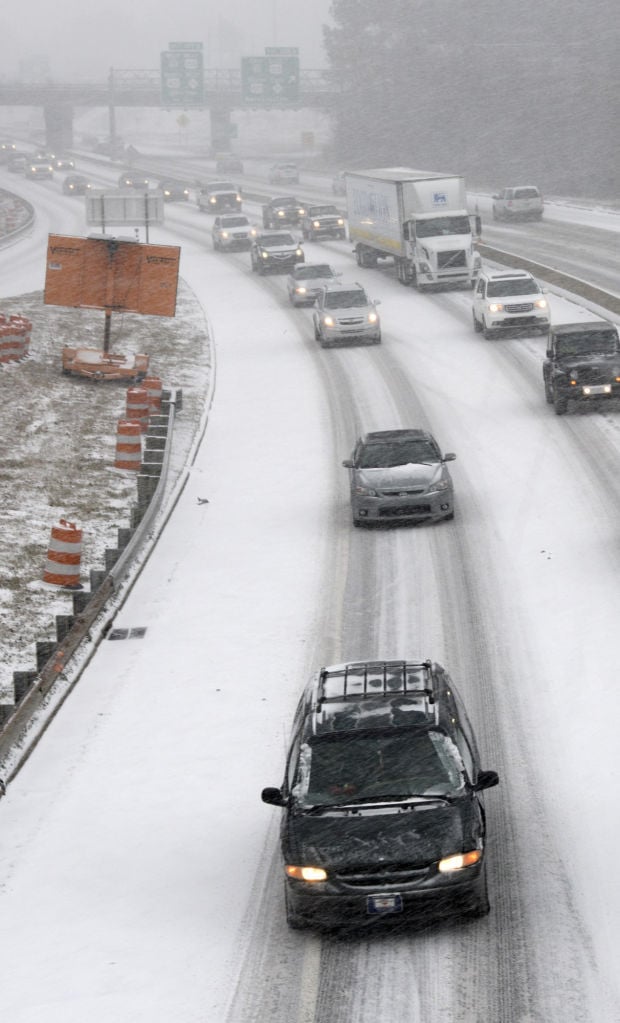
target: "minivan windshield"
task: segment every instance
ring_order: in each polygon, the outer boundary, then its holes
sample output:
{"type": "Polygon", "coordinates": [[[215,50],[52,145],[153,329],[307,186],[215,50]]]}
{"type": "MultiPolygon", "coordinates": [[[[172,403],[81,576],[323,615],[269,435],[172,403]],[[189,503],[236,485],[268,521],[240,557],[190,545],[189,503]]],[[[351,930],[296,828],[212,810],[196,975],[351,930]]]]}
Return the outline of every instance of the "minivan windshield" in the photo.
{"type": "Polygon", "coordinates": [[[299,778],[292,794],[304,805],[335,805],[363,800],[401,799],[411,795],[453,795],[463,788],[465,781],[464,768],[456,746],[446,734],[436,729],[413,729],[405,727],[388,733],[349,733],[317,739],[301,748],[299,778]]]}

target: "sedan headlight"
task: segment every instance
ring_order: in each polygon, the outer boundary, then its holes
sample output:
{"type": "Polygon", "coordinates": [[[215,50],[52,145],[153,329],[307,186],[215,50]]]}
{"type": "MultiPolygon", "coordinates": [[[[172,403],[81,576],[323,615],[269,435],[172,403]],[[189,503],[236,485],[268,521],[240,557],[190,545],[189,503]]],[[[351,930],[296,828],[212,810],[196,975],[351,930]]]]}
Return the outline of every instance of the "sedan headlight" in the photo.
{"type": "Polygon", "coordinates": [[[309,882],[321,882],[327,880],[327,872],[322,868],[311,866],[306,866],[286,865],[285,869],[287,876],[299,880],[309,882]]]}
{"type": "Polygon", "coordinates": [[[269,252],[264,250],[262,250],[261,253],[261,257],[264,259],[268,259],[269,257],[269,252]]]}
{"type": "Polygon", "coordinates": [[[372,488],[359,485],[356,485],[355,489],[355,493],[360,496],[364,496],[377,497],[377,491],[372,488]]]}
{"type": "Polygon", "coordinates": [[[320,221],[316,220],[312,222],[312,226],[317,229],[321,227],[320,221]]]}
{"type": "Polygon", "coordinates": [[[297,248],[295,254],[299,257],[303,256],[303,251],[301,248],[297,248]]]}
{"type": "Polygon", "coordinates": [[[488,308],[489,312],[494,313],[498,313],[503,311],[503,303],[489,303],[488,308]]]}
{"type": "Polygon", "coordinates": [[[307,290],[305,286],[298,286],[295,288],[295,292],[300,295],[306,294],[307,290]]]}
{"type": "Polygon", "coordinates": [[[276,215],[281,218],[283,218],[285,215],[285,211],[283,210],[278,210],[276,215]]]}
{"type": "Polygon", "coordinates": [[[212,196],[210,197],[209,198],[209,203],[214,204],[216,204],[217,200],[216,197],[212,196]]]}
{"type": "Polygon", "coordinates": [[[541,309],[547,309],[548,305],[548,303],[546,299],[542,298],[541,299],[537,299],[534,303],[534,307],[541,309]]]}
{"type": "Polygon", "coordinates": [[[338,226],[340,227],[344,226],[344,219],[342,218],[338,218],[337,223],[338,226]]]}
{"type": "Polygon", "coordinates": [[[226,230],[222,230],[219,234],[220,234],[220,238],[225,239],[227,239],[229,236],[228,232],[226,230]]]}
{"type": "Polygon", "coordinates": [[[434,483],[429,486],[429,492],[442,492],[450,488],[450,482],[447,478],[443,478],[434,483]]]}
{"type": "Polygon", "coordinates": [[[446,857],[439,861],[438,866],[438,872],[447,873],[465,868],[469,866],[477,864],[482,859],[482,850],[472,850],[471,852],[456,854],[446,857]]]}

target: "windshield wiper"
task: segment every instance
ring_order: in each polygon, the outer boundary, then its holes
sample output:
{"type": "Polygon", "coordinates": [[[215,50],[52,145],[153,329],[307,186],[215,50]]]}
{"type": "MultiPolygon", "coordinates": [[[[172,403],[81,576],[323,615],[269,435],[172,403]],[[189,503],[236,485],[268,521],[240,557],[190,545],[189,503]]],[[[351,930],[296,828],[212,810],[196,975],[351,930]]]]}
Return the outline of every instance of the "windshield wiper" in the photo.
{"type": "Polygon", "coordinates": [[[418,802],[443,802],[447,804],[453,804],[458,797],[441,794],[429,794],[425,793],[415,794],[410,793],[405,795],[395,794],[387,794],[379,796],[364,796],[342,802],[323,804],[316,804],[309,807],[299,808],[301,812],[308,814],[319,814],[334,810],[348,810],[371,806],[386,806],[403,805],[418,802]]]}

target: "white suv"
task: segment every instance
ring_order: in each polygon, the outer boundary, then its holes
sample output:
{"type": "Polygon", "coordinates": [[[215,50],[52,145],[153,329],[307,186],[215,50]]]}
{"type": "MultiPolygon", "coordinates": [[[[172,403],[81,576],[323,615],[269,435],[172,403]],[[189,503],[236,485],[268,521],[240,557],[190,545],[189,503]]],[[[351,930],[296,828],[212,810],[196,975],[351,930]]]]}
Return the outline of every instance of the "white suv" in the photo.
{"type": "Polygon", "coordinates": [[[483,333],[485,338],[492,338],[503,332],[517,329],[526,333],[538,332],[547,334],[550,323],[549,305],[545,296],[546,292],[528,272],[516,270],[500,272],[483,271],[479,274],[475,289],[472,309],[474,330],[483,333]]]}
{"type": "Polygon", "coordinates": [[[537,186],[528,185],[505,188],[500,192],[493,195],[493,203],[492,212],[494,220],[541,220],[543,215],[543,198],[537,186]]]}
{"type": "Polygon", "coordinates": [[[377,345],[381,340],[381,330],[379,316],[375,307],[380,303],[370,299],[360,283],[332,283],[324,286],[316,299],[313,315],[315,339],[320,342],[322,348],[353,340],[367,341],[377,345]]]}

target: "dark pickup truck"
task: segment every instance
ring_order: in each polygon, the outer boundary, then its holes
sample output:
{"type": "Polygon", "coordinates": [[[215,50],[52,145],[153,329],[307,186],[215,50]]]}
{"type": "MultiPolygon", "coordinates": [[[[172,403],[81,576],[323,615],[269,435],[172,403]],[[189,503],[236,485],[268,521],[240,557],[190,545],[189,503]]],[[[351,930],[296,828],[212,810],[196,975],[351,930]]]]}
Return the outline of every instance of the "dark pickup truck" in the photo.
{"type": "Polygon", "coordinates": [[[342,239],[346,238],[345,220],[334,204],[314,204],[306,207],[306,211],[301,220],[302,235],[304,239],[329,238],[342,239]]]}
{"type": "Polygon", "coordinates": [[[543,366],[543,378],[547,403],[553,404],[557,415],[566,414],[570,399],[581,402],[595,398],[620,396],[620,341],[616,325],[604,320],[554,325],[549,330],[546,356],[543,366]]]}
{"type": "Polygon", "coordinates": [[[282,227],[298,226],[305,213],[305,209],[302,203],[294,196],[275,197],[262,207],[263,227],[270,229],[275,229],[282,227]]]}

